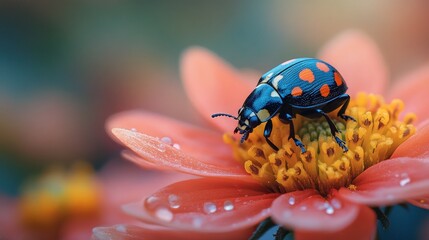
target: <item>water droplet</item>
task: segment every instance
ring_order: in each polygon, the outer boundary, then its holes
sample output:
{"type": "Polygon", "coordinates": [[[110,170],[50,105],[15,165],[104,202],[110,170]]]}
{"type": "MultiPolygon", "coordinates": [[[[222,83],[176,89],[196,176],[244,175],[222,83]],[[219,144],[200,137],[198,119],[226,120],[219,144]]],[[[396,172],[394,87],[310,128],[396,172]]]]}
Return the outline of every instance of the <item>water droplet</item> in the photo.
{"type": "Polygon", "coordinates": [[[300,209],[302,211],[306,211],[307,210],[307,206],[301,206],[300,209]]]}
{"type": "Polygon", "coordinates": [[[328,206],[330,207],[327,207],[325,211],[327,213],[325,214],[332,215],[333,214],[335,210],[334,209],[332,206],[328,206]]]}
{"type": "Polygon", "coordinates": [[[176,143],[175,144],[174,142],[173,147],[179,150],[181,149],[180,145],[176,143]]]}
{"type": "Polygon", "coordinates": [[[394,175],[397,179],[399,176],[399,174],[397,173],[394,175]]]}
{"type": "Polygon", "coordinates": [[[159,140],[166,144],[171,145],[172,143],[172,139],[169,137],[163,137],[159,140]]]}
{"type": "Polygon", "coordinates": [[[158,208],[155,212],[155,216],[159,219],[166,222],[171,222],[173,219],[173,214],[169,209],[162,207],[160,208],[158,208]]]}
{"type": "Polygon", "coordinates": [[[288,202],[290,205],[294,205],[295,203],[295,198],[292,196],[291,196],[288,201],[288,202]]]}
{"type": "Polygon", "coordinates": [[[116,231],[123,233],[126,233],[127,231],[127,230],[126,226],[121,224],[122,225],[118,225],[115,227],[116,231]]]}
{"type": "Polygon", "coordinates": [[[217,208],[215,204],[211,202],[205,202],[203,208],[205,213],[209,214],[214,213],[217,211],[217,208]]]}
{"type": "Polygon", "coordinates": [[[147,204],[152,204],[158,201],[159,199],[160,198],[153,196],[149,196],[151,197],[146,198],[146,200],[145,200],[147,204]]]}
{"type": "Polygon", "coordinates": [[[402,179],[400,182],[400,186],[404,186],[408,184],[408,182],[409,184],[411,180],[409,180],[411,179],[407,177],[407,178],[402,179]]]}
{"type": "Polygon", "coordinates": [[[137,129],[135,128],[131,128],[132,133],[133,132],[137,132],[137,129]]]}
{"type": "Polygon", "coordinates": [[[341,203],[337,198],[336,200],[335,198],[331,200],[331,206],[336,209],[340,209],[342,207],[341,203]]]}
{"type": "Polygon", "coordinates": [[[234,209],[234,204],[229,200],[228,200],[224,202],[224,210],[226,211],[230,211],[234,209]]]}
{"type": "Polygon", "coordinates": [[[168,197],[168,201],[170,205],[171,208],[176,209],[180,207],[179,198],[178,196],[174,194],[170,194],[168,197]]]}

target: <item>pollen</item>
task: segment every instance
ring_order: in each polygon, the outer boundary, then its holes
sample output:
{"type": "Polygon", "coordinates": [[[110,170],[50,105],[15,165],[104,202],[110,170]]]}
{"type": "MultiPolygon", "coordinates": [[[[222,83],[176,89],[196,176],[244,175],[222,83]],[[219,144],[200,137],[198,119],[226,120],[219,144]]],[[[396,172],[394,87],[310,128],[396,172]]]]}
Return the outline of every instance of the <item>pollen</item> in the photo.
{"type": "Polygon", "coordinates": [[[244,169],[263,185],[272,191],[282,193],[313,188],[317,190],[323,195],[327,195],[332,188],[337,189],[344,187],[351,189],[357,188],[351,182],[366,169],[382,161],[389,159],[397,147],[414,134],[416,130],[413,124],[416,118],[416,114],[410,113],[403,115],[404,103],[400,100],[396,99],[387,104],[380,95],[361,93],[351,100],[345,114],[353,117],[356,121],[345,121],[337,116],[337,110],[329,114],[340,132],[337,136],[346,142],[349,151],[344,152],[335,141],[331,134],[328,123],[322,118],[318,119],[308,119],[298,115],[293,119],[298,139],[304,143],[307,150],[304,154],[289,136],[289,125],[283,123],[276,117],[272,118],[273,128],[270,139],[280,149],[276,151],[268,145],[263,134],[265,124],[258,125],[243,144],[231,134],[224,134],[224,142],[232,147],[236,160],[243,164],[244,169]]]}

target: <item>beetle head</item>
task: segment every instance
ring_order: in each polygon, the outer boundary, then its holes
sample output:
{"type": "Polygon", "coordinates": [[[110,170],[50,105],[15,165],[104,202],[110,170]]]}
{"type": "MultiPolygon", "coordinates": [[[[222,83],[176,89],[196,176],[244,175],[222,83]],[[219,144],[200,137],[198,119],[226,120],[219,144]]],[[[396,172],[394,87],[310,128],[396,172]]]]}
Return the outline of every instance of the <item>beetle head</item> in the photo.
{"type": "Polygon", "coordinates": [[[248,139],[249,134],[253,131],[254,128],[260,124],[260,120],[258,119],[256,115],[251,109],[246,107],[243,107],[239,109],[238,113],[238,117],[236,117],[232,115],[224,113],[220,113],[214,114],[212,115],[213,119],[215,117],[224,116],[232,118],[238,121],[237,126],[234,130],[234,133],[238,133],[243,135],[241,139],[241,143],[248,139]]]}

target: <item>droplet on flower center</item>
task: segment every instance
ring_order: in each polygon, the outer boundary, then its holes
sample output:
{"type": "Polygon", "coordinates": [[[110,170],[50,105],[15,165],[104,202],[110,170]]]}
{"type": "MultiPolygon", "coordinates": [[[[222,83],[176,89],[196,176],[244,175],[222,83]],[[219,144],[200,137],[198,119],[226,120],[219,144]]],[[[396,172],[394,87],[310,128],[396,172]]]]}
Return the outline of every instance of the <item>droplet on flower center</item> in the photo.
{"type": "MultiPolygon", "coordinates": [[[[243,164],[246,171],[271,191],[283,193],[312,188],[317,190],[323,195],[327,195],[332,188],[350,187],[353,180],[367,168],[389,158],[397,147],[415,133],[416,129],[412,124],[416,117],[414,114],[408,114],[402,119],[398,118],[404,107],[403,102],[397,99],[386,104],[381,96],[369,94],[360,94],[351,100],[345,113],[357,121],[345,121],[336,115],[338,110],[334,111],[329,114],[337,127],[342,132],[336,135],[346,142],[349,151],[344,153],[335,141],[330,131],[329,125],[325,119],[308,119],[299,115],[293,120],[297,136],[305,145],[307,152],[302,154],[300,150],[289,137],[289,125],[283,123],[276,117],[272,118],[273,127],[270,139],[275,145],[281,148],[275,152],[266,142],[264,135],[265,122],[256,127],[244,143],[240,143],[240,138],[236,138],[230,134],[224,134],[224,141],[232,147],[236,159],[243,164]]],[[[411,179],[403,178],[400,182],[401,186],[409,183],[411,179]]],[[[333,205],[327,210],[328,214],[337,208],[333,205]]],[[[293,205],[294,200],[289,199],[289,203],[293,205]]]]}

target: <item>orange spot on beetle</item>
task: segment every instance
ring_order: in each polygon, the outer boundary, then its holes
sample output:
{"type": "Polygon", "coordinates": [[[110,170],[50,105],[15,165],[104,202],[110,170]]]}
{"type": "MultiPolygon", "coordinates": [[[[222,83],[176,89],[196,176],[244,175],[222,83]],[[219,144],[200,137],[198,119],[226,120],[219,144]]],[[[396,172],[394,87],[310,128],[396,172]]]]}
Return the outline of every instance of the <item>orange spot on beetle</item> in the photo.
{"type": "Polygon", "coordinates": [[[292,96],[297,97],[297,96],[301,96],[303,92],[301,88],[299,87],[294,87],[291,92],[292,96]]]}
{"type": "Polygon", "coordinates": [[[321,62],[317,62],[316,65],[316,67],[320,70],[324,72],[329,72],[329,68],[326,64],[321,62]]]}
{"type": "Polygon", "coordinates": [[[309,81],[307,82],[312,83],[315,79],[314,75],[312,71],[310,69],[306,68],[307,69],[303,69],[299,74],[299,78],[304,81],[309,81]]]}
{"type": "Polygon", "coordinates": [[[325,84],[321,86],[320,91],[321,95],[324,97],[328,97],[330,93],[330,89],[328,85],[326,84],[325,84]]]}
{"type": "Polygon", "coordinates": [[[338,72],[334,72],[334,79],[336,83],[337,87],[338,86],[342,85],[343,81],[342,77],[338,72]]]}

